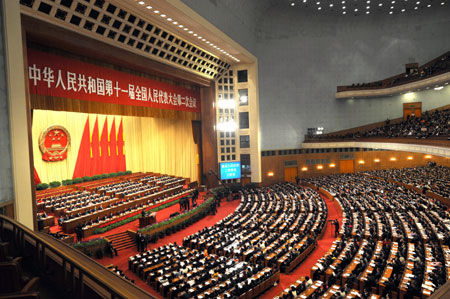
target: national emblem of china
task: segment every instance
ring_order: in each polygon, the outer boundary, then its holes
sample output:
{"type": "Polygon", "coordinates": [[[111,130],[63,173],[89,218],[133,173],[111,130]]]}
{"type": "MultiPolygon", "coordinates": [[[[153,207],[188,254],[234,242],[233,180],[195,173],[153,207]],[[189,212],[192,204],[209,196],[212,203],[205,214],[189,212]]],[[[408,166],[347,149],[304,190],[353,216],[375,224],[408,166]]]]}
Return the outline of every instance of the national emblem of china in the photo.
{"type": "Polygon", "coordinates": [[[52,162],[65,160],[67,157],[67,152],[70,145],[70,136],[68,132],[64,127],[60,126],[51,126],[44,130],[41,134],[39,138],[39,145],[42,155],[42,160],[52,162]]]}

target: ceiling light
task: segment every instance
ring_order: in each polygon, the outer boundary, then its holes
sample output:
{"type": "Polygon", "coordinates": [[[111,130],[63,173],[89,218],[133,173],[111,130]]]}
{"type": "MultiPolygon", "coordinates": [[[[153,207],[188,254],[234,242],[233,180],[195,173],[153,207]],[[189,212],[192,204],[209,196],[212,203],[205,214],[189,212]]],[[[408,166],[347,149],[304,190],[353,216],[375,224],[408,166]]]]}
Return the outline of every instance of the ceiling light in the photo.
{"type": "Polygon", "coordinates": [[[195,36],[198,36],[198,34],[196,33],[192,34],[195,36]]]}
{"type": "Polygon", "coordinates": [[[393,14],[392,10],[391,12],[390,10],[389,14],[393,14]]]}
{"type": "Polygon", "coordinates": [[[435,90],[440,90],[444,88],[443,86],[438,86],[433,89],[435,90]]]}
{"type": "Polygon", "coordinates": [[[320,5],[320,2],[315,3],[318,5],[320,5]]]}
{"type": "Polygon", "coordinates": [[[374,160],[375,163],[379,163],[380,161],[381,160],[377,158],[375,159],[374,160]]]}
{"type": "Polygon", "coordinates": [[[356,8],[353,10],[356,12],[359,10],[356,8]]]}
{"type": "Polygon", "coordinates": [[[431,4],[428,4],[427,7],[430,8],[431,6],[431,4]]]}
{"type": "Polygon", "coordinates": [[[366,9],[370,9],[370,6],[367,6],[366,9]]]}
{"type": "Polygon", "coordinates": [[[164,18],[167,16],[164,14],[159,15],[164,18]]]}
{"type": "Polygon", "coordinates": [[[341,8],[345,10],[346,8],[346,6],[344,6],[341,8]]]}
{"type": "Polygon", "coordinates": [[[159,10],[155,10],[155,11],[153,12],[157,14],[161,12],[159,10]]]}
{"type": "Polygon", "coordinates": [[[292,1],[291,6],[295,6],[295,2],[294,4],[292,1]]]}
{"type": "Polygon", "coordinates": [[[202,38],[202,41],[206,41],[206,39],[204,38],[202,38]]]}
{"type": "Polygon", "coordinates": [[[307,1],[308,0],[303,0],[303,3],[306,3],[307,1]]]}
{"type": "Polygon", "coordinates": [[[441,5],[444,5],[445,3],[446,2],[441,2],[441,5]]]}
{"type": "Polygon", "coordinates": [[[419,9],[417,8],[419,7],[414,7],[415,10],[419,9]]]}
{"type": "Polygon", "coordinates": [[[301,170],[303,171],[307,171],[309,169],[306,167],[302,167],[301,170]]]}
{"type": "Polygon", "coordinates": [[[185,27],[184,26],[180,24],[178,27],[181,28],[185,27]]]}
{"type": "Polygon", "coordinates": [[[366,14],[370,14],[370,11],[366,11],[366,14]]]}
{"type": "Polygon", "coordinates": [[[167,21],[172,21],[172,18],[169,17],[168,19],[167,17],[167,21]]]}
{"type": "Polygon", "coordinates": [[[140,1],[138,2],[140,5],[144,5],[146,3],[144,1],[140,1]]]}
{"type": "Polygon", "coordinates": [[[206,44],[210,44],[210,42],[208,41],[206,41],[206,44]]]}
{"type": "Polygon", "coordinates": [[[147,9],[152,9],[152,6],[146,6],[147,9]]]}
{"type": "Polygon", "coordinates": [[[332,3],[328,6],[333,7],[333,4],[332,3]]]}
{"type": "Polygon", "coordinates": [[[420,1],[417,1],[416,4],[419,5],[420,3],[420,1]]]}
{"type": "Polygon", "coordinates": [[[192,34],[193,34],[193,31],[190,31],[187,33],[192,34]]]}
{"type": "Polygon", "coordinates": [[[365,3],[370,4],[371,1],[369,0],[365,3]]]}
{"type": "Polygon", "coordinates": [[[202,37],[200,36],[196,37],[199,39],[202,39],[202,37]]]}
{"type": "Polygon", "coordinates": [[[379,3],[380,8],[382,5],[382,3],[379,3]]]}
{"type": "Polygon", "coordinates": [[[395,4],[395,1],[390,2],[393,4],[395,4]]]}
{"type": "Polygon", "coordinates": [[[345,15],[346,13],[346,11],[344,11],[341,13],[345,15]]]}
{"type": "Polygon", "coordinates": [[[319,7],[318,6],[318,10],[321,10],[323,8],[319,7]]]}
{"type": "Polygon", "coordinates": [[[186,31],[190,30],[189,29],[185,27],[183,30],[186,31]]]}
{"type": "Polygon", "coordinates": [[[403,9],[402,8],[401,12],[405,12],[407,10],[403,9]]]}
{"type": "Polygon", "coordinates": [[[344,4],[347,2],[343,1],[340,3],[344,4]]]}
{"type": "Polygon", "coordinates": [[[174,21],[173,24],[176,25],[179,23],[176,21],[174,21]]]}
{"type": "Polygon", "coordinates": [[[394,9],[393,5],[392,7],[391,5],[390,9],[394,9]]]}

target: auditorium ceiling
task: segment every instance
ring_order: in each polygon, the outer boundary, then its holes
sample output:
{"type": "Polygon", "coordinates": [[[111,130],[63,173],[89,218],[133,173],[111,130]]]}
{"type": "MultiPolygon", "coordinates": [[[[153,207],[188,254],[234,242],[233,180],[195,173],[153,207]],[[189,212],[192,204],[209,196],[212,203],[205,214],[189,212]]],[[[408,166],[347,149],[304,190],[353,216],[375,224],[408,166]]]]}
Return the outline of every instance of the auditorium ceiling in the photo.
{"type": "Polygon", "coordinates": [[[376,14],[397,15],[416,12],[421,10],[430,9],[435,9],[440,6],[449,5],[449,0],[281,0],[278,5],[283,5],[290,6],[294,9],[304,11],[313,12],[319,14],[328,14],[339,15],[356,16],[376,14]]]}

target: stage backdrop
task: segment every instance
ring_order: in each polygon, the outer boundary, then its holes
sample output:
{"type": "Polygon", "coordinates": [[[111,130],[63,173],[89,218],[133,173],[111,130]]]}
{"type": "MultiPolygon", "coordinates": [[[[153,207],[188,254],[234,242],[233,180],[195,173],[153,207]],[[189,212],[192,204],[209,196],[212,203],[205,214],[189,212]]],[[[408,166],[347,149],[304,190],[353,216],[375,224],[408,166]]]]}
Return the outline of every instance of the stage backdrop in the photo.
{"type": "Polygon", "coordinates": [[[40,110],[34,110],[32,131],[33,139],[33,148],[35,168],[42,182],[60,181],[65,179],[126,170],[146,172],[150,171],[190,178],[192,182],[198,180],[198,151],[193,139],[192,124],[190,120],[178,120],[124,116],[119,116],[40,110]],[[57,124],[67,129],[70,135],[71,143],[67,153],[67,159],[55,162],[44,161],[39,147],[39,135],[49,127],[57,124]]]}

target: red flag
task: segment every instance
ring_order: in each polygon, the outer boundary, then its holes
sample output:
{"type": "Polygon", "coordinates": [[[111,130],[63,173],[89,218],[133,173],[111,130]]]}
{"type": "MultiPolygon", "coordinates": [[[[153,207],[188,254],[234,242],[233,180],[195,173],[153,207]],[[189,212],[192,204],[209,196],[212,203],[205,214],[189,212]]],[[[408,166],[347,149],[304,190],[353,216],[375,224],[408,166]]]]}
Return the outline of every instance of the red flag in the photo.
{"type": "Polygon", "coordinates": [[[100,142],[100,157],[101,163],[100,174],[106,173],[110,172],[108,170],[109,157],[108,136],[108,128],[107,119],[106,117],[102,131],[100,142]]]}
{"type": "Polygon", "coordinates": [[[118,157],[118,167],[117,171],[126,171],[126,163],[124,147],[123,127],[122,118],[121,119],[120,126],[119,126],[117,139],[118,157]]]}
{"type": "Polygon", "coordinates": [[[110,155],[109,172],[117,172],[117,165],[118,159],[117,146],[116,133],[115,122],[115,118],[113,118],[112,126],[110,132],[109,145],[110,155]]]}
{"type": "Polygon", "coordinates": [[[34,179],[35,185],[40,184],[41,182],[41,181],[37,172],[35,168],[34,169],[34,179]]]}
{"type": "Polygon", "coordinates": [[[90,139],[89,120],[89,116],[86,122],[81,141],[74,171],[73,178],[82,177],[90,174],[90,139]]]}
{"type": "Polygon", "coordinates": [[[100,151],[100,140],[99,133],[98,118],[97,116],[94,126],[91,138],[91,166],[92,164],[90,176],[94,175],[101,174],[102,174],[100,168],[101,170],[100,151]]]}

